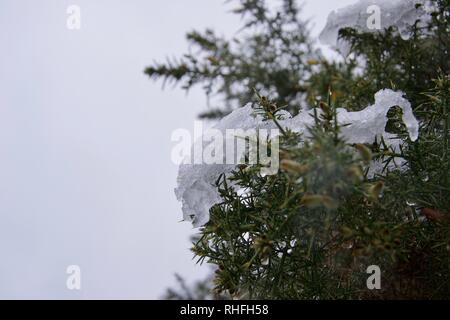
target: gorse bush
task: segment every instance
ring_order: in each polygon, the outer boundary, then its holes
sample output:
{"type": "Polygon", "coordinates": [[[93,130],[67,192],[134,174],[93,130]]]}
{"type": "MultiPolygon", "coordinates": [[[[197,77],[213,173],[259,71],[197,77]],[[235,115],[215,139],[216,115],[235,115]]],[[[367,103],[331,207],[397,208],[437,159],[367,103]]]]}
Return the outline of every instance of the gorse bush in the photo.
{"type": "Polygon", "coordinates": [[[183,87],[187,89],[196,84],[203,84],[208,96],[218,95],[222,99],[201,117],[217,118],[252,100],[256,110],[267,115],[268,121],[277,121],[276,113],[283,108],[294,114],[309,106],[318,111],[308,139],[299,133],[283,129],[280,139],[280,169],[277,175],[261,176],[259,165],[238,165],[231,176],[217,176],[217,185],[222,201],[210,209],[210,221],[200,229],[192,248],[198,259],[216,266],[212,287],[219,296],[243,298],[292,299],[450,299],[450,163],[449,154],[450,80],[448,52],[450,45],[450,0],[435,1],[436,9],[427,27],[412,26],[410,39],[403,39],[393,27],[377,33],[365,33],[349,28],[340,30],[340,37],[350,43],[350,53],[343,62],[327,61],[311,44],[306,24],[301,21],[295,1],[283,0],[278,11],[270,10],[263,0],[241,0],[235,12],[244,16],[244,26],[237,38],[229,41],[218,37],[211,31],[188,33],[188,40],[197,45],[201,55],[187,55],[178,62],[155,65],[144,71],[151,77],[183,82],[183,87]],[[401,108],[391,108],[386,129],[404,141],[399,151],[391,148],[381,139],[370,144],[349,144],[340,133],[342,129],[336,120],[336,107],[357,111],[373,103],[374,94],[384,88],[403,91],[420,123],[419,139],[411,142],[401,119],[401,108]],[[408,165],[400,170],[386,170],[374,176],[368,175],[367,166],[372,160],[378,160],[387,166],[397,158],[405,159],[408,165]],[[366,268],[375,264],[381,268],[381,290],[368,290],[366,268]],[[238,192],[230,184],[246,191],[238,192]]]}

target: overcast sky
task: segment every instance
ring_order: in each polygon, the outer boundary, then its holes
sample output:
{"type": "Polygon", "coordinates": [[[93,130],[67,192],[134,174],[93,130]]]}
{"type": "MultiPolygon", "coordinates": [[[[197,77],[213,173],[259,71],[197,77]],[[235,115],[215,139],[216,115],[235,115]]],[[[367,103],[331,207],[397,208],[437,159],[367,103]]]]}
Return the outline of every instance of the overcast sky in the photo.
{"type": "MultiPolygon", "coordinates": [[[[225,35],[231,35],[240,27],[239,18],[227,13],[233,6],[220,0],[39,0],[0,0],[0,298],[159,298],[175,281],[173,275],[177,271],[191,282],[204,276],[208,268],[196,266],[189,250],[189,236],[194,231],[189,223],[181,223],[181,207],[173,194],[177,169],[170,159],[172,131],[178,128],[192,129],[195,116],[206,106],[202,90],[192,90],[188,96],[179,89],[161,90],[161,84],[149,81],[142,70],[153,61],[162,61],[168,56],[181,56],[187,48],[184,36],[186,31],[210,27],[225,35]],[[68,30],[66,26],[66,8],[73,3],[81,8],[81,30],[68,30]],[[80,265],[82,290],[67,290],[66,285],[67,265],[80,265]]],[[[306,3],[304,16],[313,18],[315,36],[321,30],[330,11],[356,1],[313,0],[306,3]]]]}

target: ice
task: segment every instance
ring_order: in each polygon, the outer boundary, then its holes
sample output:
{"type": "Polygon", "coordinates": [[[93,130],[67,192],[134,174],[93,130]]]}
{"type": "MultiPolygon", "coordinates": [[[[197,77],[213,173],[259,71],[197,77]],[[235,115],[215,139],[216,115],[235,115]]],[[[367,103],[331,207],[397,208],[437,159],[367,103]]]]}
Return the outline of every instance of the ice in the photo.
{"type": "MultiPolygon", "coordinates": [[[[177,181],[179,186],[174,190],[178,200],[182,202],[183,219],[187,221],[191,221],[195,227],[203,225],[209,220],[209,208],[220,201],[219,195],[215,186],[215,182],[221,174],[229,174],[237,166],[234,164],[201,164],[184,164],[180,165],[177,181]]],[[[227,129],[241,129],[245,130],[252,129],[270,129],[275,128],[273,122],[263,121],[263,117],[253,114],[253,110],[250,104],[238,109],[222,119],[209,130],[219,130],[225,138],[227,129]]],[[[196,141],[192,149],[193,153],[201,143],[203,151],[212,142],[208,143],[202,140],[196,141]]],[[[226,163],[225,155],[224,153],[222,163],[226,163]]],[[[203,135],[208,135],[208,130],[203,135]]],[[[240,155],[236,155],[237,160],[240,155]]]]}
{"type": "Polygon", "coordinates": [[[358,112],[349,112],[342,108],[337,108],[338,121],[341,125],[349,123],[351,125],[342,127],[342,132],[348,143],[372,143],[375,137],[379,138],[383,137],[385,140],[394,141],[400,141],[400,139],[394,139],[395,135],[386,132],[385,129],[388,119],[387,114],[390,108],[394,106],[399,106],[402,110],[403,114],[402,119],[408,131],[411,141],[417,140],[419,127],[418,122],[413,114],[411,106],[408,100],[403,97],[404,93],[400,92],[396,92],[389,89],[385,89],[375,93],[375,104],[364,109],[358,112]]]}
{"type": "Polygon", "coordinates": [[[410,36],[410,27],[419,19],[419,27],[423,27],[427,25],[430,18],[430,12],[434,6],[427,0],[361,0],[355,4],[334,11],[329,14],[326,25],[319,37],[321,42],[336,48],[345,56],[349,54],[349,44],[345,41],[338,38],[338,33],[341,28],[351,27],[362,32],[380,32],[391,26],[396,27],[403,39],[407,40],[410,36]],[[367,10],[373,5],[378,6],[380,10],[380,29],[367,21],[374,21],[368,18],[374,15],[374,10],[367,10]],[[416,4],[422,4],[420,8],[416,9],[416,4]]]}
{"type": "MultiPolygon", "coordinates": [[[[386,132],[385,128],[388,120],[387,115],[390,108],[397,106],[401,108],[403,113],[402,119],[408,131],[411,141],[418,139],[419,124],[412,111],[411,105],[404,97],[403,92],[396,92],[389,89],[385,89],[376,93],[374,104],[358,112],[350,112],[341,108],[337,108],[337,118],[340,125],[348,125],[341,128],[342,134],[349,143],[372,143],[377,139],[383,138],[388,146],[397,151],[403,142],[393,134],[386,132]]],[[[184,220],[192,222],[195,228],[201,226],[209,221],[209,210],[213,205],[221,202],[215,183],[221,174],[229,175],[231,171],[237,166],[233,164],[182,164],[179,169],[178,180],[178,186],[175,191],[177,199],[181,201],[184,220]]],[[[263,121],[261,116],[254,115],[252,107],[248,105],[236,110],[218,122],[212,129],[221,131],[225,136],[226,129],[275,129],[276,127],[273,121],[263,121]]],[[[282,127],[289,128],[293,131],[303,133],[305,138],[309,138],[308,128],[314,124],[314,119],[311,110],[304,110],[294,117],[286,113],[283,120],[278,121],[282,127]]],[[[369,168],[369,176],[382,173],[383,163],[373,161],[369,168]]],[[[389,164],[388,169],[404,168],[406,163],[403,158],[396,158],[394,163],[389,164]]],[[[213,142],[205,142],[201,140],[195,143],[193,150],[201,143],[204,148],[213,142]]]]}
{"type": "MultiPolygon", "coordinates": [[[[403,98],[403,92],[395,92],[389,89],[385,89],[376,93],[375,98],[375,104],[366,108],[359,112],[349,112],[341,108],[337,109],[338,117],[338,121],[341,125],[351,123],[351,125],[342,127],[342,134],[349,143],[372,143],[376,137],[379,142],[382,137],[388,147],[393,149],[396,153],[400,151],[400,145],[404,142],[394,134],[386,132],[385,128],[388,120],[387,115],[388,111],[394,106],[399,106],[402,110],[402,119],[407,129],[411,141],[417,141],[419,130],[419,124],[413,113],[409,101],[403,98]]],[[[381,174],[384,166],[380,161],[373,161],[370,166],[368,174],[369,178],[377,174],[381,174]]],[[[387,168],[389,171],[398,167],[402,168],[407,163],[403,158],[395,157],[393,162],[387,168]]]]}

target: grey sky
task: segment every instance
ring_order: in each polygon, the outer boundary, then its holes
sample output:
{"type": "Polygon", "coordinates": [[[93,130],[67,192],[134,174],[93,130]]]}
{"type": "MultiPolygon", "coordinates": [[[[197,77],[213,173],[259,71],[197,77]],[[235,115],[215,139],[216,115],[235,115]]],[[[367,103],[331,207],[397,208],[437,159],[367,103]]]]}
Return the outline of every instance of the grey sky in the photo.
{"type": "MultiPolygon", "coordinates": [[[[239,18],[226,13],[233,6],[218,0],[171,0],[167,1],[133,0],[0,0],[0,298],[159,298],[167,286],[175,284],[173,275],[176,271],[192,281],[203,277],[207,268],[194,265],[188,239],[193,229],[188,223],[179,223],[181,211],[173,193],[177,167],[170,161],[171,133],[176,128],[192,129],[195,116],[205,105],[202,90],[194,90],[187,96],[180,89],[162,91],[160,84],[149,81],[141,71],[153,61],[180,55],[188,49],[184,37],[185,31],[210,27],[229,36],[239,28],[239,18]],[[82,291],[66,290],[66,267],[72,264],[80,265],[82,273],[82,291]],[[72,32],[66,28],[66,8],[73,3],[81,7],[82,30],[72,32]]],[[[337,1],[315,0],[306,4],[305,16],[314,17],[316,36],[324,24],[329,11],[356,1],[337,1]]]]}

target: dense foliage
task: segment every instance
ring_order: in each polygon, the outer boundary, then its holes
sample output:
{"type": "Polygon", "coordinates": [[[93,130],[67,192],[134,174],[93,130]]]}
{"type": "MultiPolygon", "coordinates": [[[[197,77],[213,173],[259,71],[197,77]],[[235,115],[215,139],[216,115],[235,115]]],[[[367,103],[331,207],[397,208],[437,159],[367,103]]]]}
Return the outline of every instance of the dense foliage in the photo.
{"type": "Polygon", "coordinates": [[[228,40],[217,37],[212,31],[188,33],[188,39],[198,46],[200,54],[188,54],[179,62],[156,65],[145,69],[148,76],[183,82],[183,87],[187,89],[198,83],[204,84],[207,95],[220,95],[219,104],[200,116],[216,118],[250,101],[272,120],[282,107],[294,113],[310,105],[322,111],[311,131],[314,137],[305,141],[304,136],[285,130],[281,138],[281,171],[275,176],[261,176],[259,166],[238,166],[231,178],[218,177],[217,183],[223,202],[210,209],[211,220],[200,231],[192,249],[200,261],[205,261],[217,267],[213,280],[215,292],[222,295],[243,298],[298,299],[333,299],[337,298],[390,299],[419,298],[450,299],[450,161],[449,156],[450,78],[448,52],[450,45],[450,0],[439,0],[428,29],[413,27],[411,39],[403,40],[393,27],[380,33],[361,33],[351,29],[342,29],[339,35],[351,44],[351,54],[341,62],[328,61],[311,45],[306,24],[299,19],[299,12],[294,0],[283,0],[279,11],[269,9],[264,0],[241,0],[235,12],[244,15],[245,24],[239,38],[228,40]],[[418,141],[410,142],[401,118],[401,109],[391,108],[387,129],[405,140],[400,152],[387,148],[383,140],[369,145],[350,145],[341,137],[335,114],[336,107],[359,110],[372,103],[374,93],[383,88],[390,88],[405,92],[421,125],[418,141]],[[368,178],[365,167],[373,159],[380,159],[386,163],[393,161],[394,157],[404,157],[409,167],[368,178]],[[382,272],[382,290],[368,290],[366,286],[368,265],[379,265],[382,272]],[[239,193],[228,186],[231,180],[247,191],[239,193]]]}

